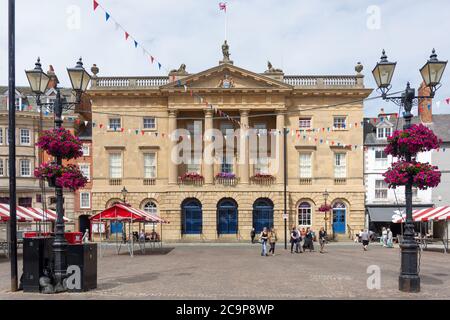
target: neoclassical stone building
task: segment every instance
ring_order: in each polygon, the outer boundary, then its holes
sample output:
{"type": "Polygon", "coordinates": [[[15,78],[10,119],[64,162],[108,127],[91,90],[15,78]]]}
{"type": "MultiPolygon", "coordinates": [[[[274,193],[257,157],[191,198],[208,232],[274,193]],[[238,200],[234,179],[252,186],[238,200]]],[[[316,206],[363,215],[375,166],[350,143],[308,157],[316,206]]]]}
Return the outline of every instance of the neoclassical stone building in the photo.
{"type": "MultiPolygon", "coordinates": [[[[264,226],[275,226],[282,240],[284,235],[284,200],[283,131],[286,127],[288,226],[311,226],[316,230],[325,225],[324,214],[317,210],[324,202],[324,190],[329,193],[327,203],[333,206],[332,220],[328,219],[327,228],[341,238],[347,238],[364,226],[363,145],[363,101],[372,91],[364,87],[361,64],[356,67],[357,73],[353,75],[325,76],[290,76],[270,64],[265,72],[257,73],[238,67],[224,55],[224,59],[217,65],[202,72],[190,74],[183,65],[165,77],[101,77],[95,74],[89,93],[92,100],[92,117],[93,121],[92,142],[93,167],[92,210],[97,212],[120,200],[123,186],[128,190],[127,200],[132,206],[157,213],[171,222],[164,227],[163,239],[177,241],[229,241],[249,239],[252,226],[258,231],[264,226]],[[233,148],[232,156],[226,156],[214,163],[177,164],[171,160],[171,151],[182,139],[176,140],[170,133],[181,128],[188,130],[190,139],[203,134],[206,130],[214,128],[224,132],[228,129],[241,129],[242,133],[254,128],[257,135],[267,133],[278,142],[268,148],[268,156],[254,159],[249,156],[249,143],[244,133],[243,148],[233,148]],[[191,181],[184,179],[183,174],[196,172],[199,180],[191,181]],[[218,173],[227,173],[229,178],[221,178],[218,173]]],[[[212,141],[207,137],[200,140],[203,149],[212,141]]]]}

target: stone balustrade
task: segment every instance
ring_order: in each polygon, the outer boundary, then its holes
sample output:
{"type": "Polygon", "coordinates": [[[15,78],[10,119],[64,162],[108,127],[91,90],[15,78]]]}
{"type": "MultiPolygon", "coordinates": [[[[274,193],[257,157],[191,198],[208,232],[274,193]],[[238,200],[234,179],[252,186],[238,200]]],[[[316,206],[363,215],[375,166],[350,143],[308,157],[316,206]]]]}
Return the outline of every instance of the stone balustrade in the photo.
{"type": "MultiPolygon", "coordinates": [[[[295,75],[286,75],[283,79],[284,83],[300,88],[363,88],[363,76],[359,75],[343,75],[321,76],[295,75]]],[[[93,78],[91,82],[91,89],[135,89],[158,88],[171,82],[168,76],[151,76],[147,77],[143,76],[141,77],[101,77],[93,78]]]]}

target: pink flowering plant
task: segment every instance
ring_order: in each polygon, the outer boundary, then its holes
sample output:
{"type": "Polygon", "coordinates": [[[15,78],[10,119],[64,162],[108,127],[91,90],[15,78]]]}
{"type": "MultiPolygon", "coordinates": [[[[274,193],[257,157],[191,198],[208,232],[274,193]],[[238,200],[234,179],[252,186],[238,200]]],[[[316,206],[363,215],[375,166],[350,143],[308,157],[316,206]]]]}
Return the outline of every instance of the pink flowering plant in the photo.
{"type": "Polygon", "coordinates": [[[217,174],[216,173],[216,178],[229,179],[233,179],[237,176],[233,173],[221,172],[217,174]]]}
{"type": "Polygon", "coordinates": [[[396,130],[392,136],[388,137],[388,143],[389,143],[385,149],[385,152],[395,157],[404,157],[407,152],[413,155],[415,155],[420,152],[428,151],[439,148],[440,144],[443,141],[437,137],[432,130],[421,124],[416,124],[405,130],[396,130]]]}
{"type": "Polygon", "coordinates": [[[48,162],[40,165],[34,172],[35,177],[41,179],[46,179],[52,187],[54,185],[75,191],[79,189],[84,187],[87,183],[87,179],[76,165],[61,166],[53,162],[48,162]]]}
{"type": "Polygon", "coordinates": [[[182,181],[196,181],[203,180],[204,178],[202,175],[196,172],[189,172],[184,174],[180,177],[181,182],[182,181]]]}
{"type": "Polygon", "coordinates": [[[422,163],[414,161],[409,162],[402,160],[393,163],[391,167],[383,174],[385,182],[388,183],[390,188],[394,188],[406,185],[410,178],[413,186],[423,190],[435,187],[439,185],[441,177],[441,174],[437,167],[427,163],[422,163]]]}
{"type": "Polygon", "coordinates": [[[330,205],[326,204],[323,204],[319,207],[318,211],[321,212],[327,212],[332,210],[332,207],[330,205]]]}
{"type": "Polygon", "coordinates": [[[79,168],[76,165],[70,164],[64,167],[63,166],[63,171],[62,175],[56,178],[56,185],[74,191],[84,187],[88,181],[79,168]]]}
{"type": "Polygon", "coordinates": [[[75,137],[70,131],[63,128],[54,129],[48,130],[43,131],[43,135],[39,138],[36,144],[38,147],[44,150],[49,154],[55,157],[60,157],[64,159],[74,159],[82,156],[82,144],[78,137],[75,137]]]}

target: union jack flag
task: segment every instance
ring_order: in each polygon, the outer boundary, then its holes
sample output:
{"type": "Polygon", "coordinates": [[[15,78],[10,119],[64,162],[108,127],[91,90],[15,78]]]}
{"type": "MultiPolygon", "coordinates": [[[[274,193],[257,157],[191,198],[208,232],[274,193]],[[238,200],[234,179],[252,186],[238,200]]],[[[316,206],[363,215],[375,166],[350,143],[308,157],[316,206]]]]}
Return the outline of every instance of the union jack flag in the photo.
{"type": "Polygon", "coordinates": [[[219,9],[224,11],[225,13],[227,8],[226,6],[226,3],[224,2],[220,2],[219,5],[219,9]]]}

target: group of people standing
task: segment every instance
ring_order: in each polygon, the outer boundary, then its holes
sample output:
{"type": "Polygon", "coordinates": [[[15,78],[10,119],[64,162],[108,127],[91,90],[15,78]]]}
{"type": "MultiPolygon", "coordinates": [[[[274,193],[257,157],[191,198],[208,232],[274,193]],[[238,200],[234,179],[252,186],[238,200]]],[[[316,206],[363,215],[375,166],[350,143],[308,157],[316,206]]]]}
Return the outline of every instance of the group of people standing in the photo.
{"type": "Polygon", "coordinates": [[[382,234],[380,240],[380,244],[384,246],[383,247],[393,248],[393,235],[392,231],[388,228],[383,227],[382,230],[382,234]]]}
{"type": "MultiPolygon", "coordinates": [[[[293,227],[290,236],[291,249],[291,253],[294,253],[294,246],[296,253],[300,253],[309,250],[310,252],[314,251],[314,241],[316,241],[316,235],[314,231],[310,228],[300,228],[293,227]]],[[[277,232],[273,227],[271,228],[264,227],[262,231],[259,236],[259,239],[262,245],[261,256],[275,255],[275,247],[278,240],[277,232]],[[267,252],[267,247],[268,243],[270,247],[267,252]]],[[[324,252],[324,247],[327,241],[327,234],[323,227],[319,231],[320,254],[324,252]]],[[[251,240],[254,244],[256,236],[256,232],[254,227],[251,232],[251,240]]]]}
{"type": "MultiPolygon", "coordinates": [[[[293,227],[290,236],[291,249],[291,253],[294,253],[294,247],[296,253],[300,253],[309,250],[310,252],[314,251],[314,241],[316,241],[316,235],[314,231],[310,227],[306,228],[300,228],[293,227]]],[[[320,253],[324,253],[324,247],[327,241],[327,234],[323,227],[320,228],[319,235],[320,253]]]]}

